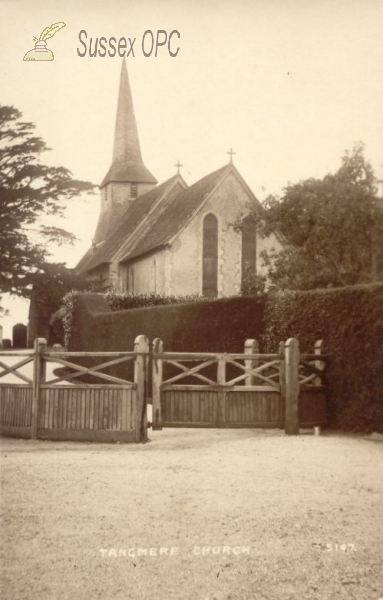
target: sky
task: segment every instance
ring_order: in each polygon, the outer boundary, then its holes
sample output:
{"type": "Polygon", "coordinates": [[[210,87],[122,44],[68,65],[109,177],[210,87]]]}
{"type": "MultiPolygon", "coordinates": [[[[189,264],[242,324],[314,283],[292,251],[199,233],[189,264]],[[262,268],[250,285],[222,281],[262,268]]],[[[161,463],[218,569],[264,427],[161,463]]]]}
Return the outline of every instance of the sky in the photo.
{"type": "MultiPolygon", "coordinates": [[[[43,156],[44,163],[69,168],[75,178],[100,184],[111,163],[121,57],[89,57],[89,41],[100,37],[111,38],[136,38],[132,53],[126,58],[144,163],[161,183],[176,172],[174,165],[180,159],[181,173],[189,185],[228,162],[228,151],[233,147],[235,164],[257,197],[262,200],[270,193],[280,193],[285,185],[310,177],[320,177],[339,168],[341,156],[359,140],[366,144],[366,156],[379,176],[383,177],[383,125],[382,114],[383,78],[383,0],[149,0],[143,1],[0,0],[0,62],[1,104],[14,106],[23,112],[23,120],[35,122],[37,132],[52,150],[43,156]],[[45,27],[60,21],[67,25],[46,43],[56,58],[49,62],[27,62],[22,59],[45,27]],[[170,50],[178,56],[171,57],[167,43],[149,56],[143,55],[142,38],[149,29],[156,39],[158,30],[179,31],[180,38],[173,34],[170,50]],[[82,57],[84,46],[78,38],[83,29],[87,34],[87,55],[82,57]]],[[[99,193],[85,199],[73,199],[64,219],[55,224],[76,234],[79,240],[74,247],[52,249],[52,259],[74,267],[91,243],[99,214],[100,200],[99,193]]],[[[11,310],[11,316],[3,318],[4,337],[10,337],[10,327],[17,322],[28,322],[28,302],[6,299],[2,304],[11,310]]],[[[150,52],[150,34],[146,34],[144,50],[150,52]]]]}

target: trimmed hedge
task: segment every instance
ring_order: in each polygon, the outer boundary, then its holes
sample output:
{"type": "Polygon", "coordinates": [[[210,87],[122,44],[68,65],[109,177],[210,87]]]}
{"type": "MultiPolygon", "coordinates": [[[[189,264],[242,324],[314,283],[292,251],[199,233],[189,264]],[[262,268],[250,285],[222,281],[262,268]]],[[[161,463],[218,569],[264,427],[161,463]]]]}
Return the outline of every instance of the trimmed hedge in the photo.
{"type": "Polygon", "coordinates": [[[103,297],[96,294],[78,295],[71,333],[70,349],[83,350],[132,350],[135,338],[141,334],[146,335],[151,342],[157,337],[163,340],[165,350],[192,352],[195,351],[242,352],[245,340],[250,337],[260,338],[263,328],[263,300],[256,298],[242,298],[238,297],[192,303],[152,307],[112,312],[103,297]]]}
{"type": "Polygon", "coordinates": [[[341,429],[355,431],[383,431],[383,283],[304,292],[286,292],[267,296],[264,316],[266,325],[263,336],[263,346],[266,351],[273,350],[277,341],[291,337],[298,337],[302,351],[312,350],[315,340],[324,339],[324,351],[330,355],[327,376],[330,391],[329,395],[331,422],[341,429]]]}
{"type": "Polygon", "coordinates": [[[115,311],[126,310],[136,308],[141,308],[154,306],[171,305],[183,303],[188,303],[200,301],[206,301],[206,298],[198,294],[193,294],[182,296],[159,294],[154,293],[138,294],[134,294],[127,292],[118,292],[112,288],[103,294],[110,308],[115,311]]]}
{"type": "MultiPolygon", "coordinates": [[[[184,296],[167,295],[151,293],[141,294],[133,294],[126,292],[118,292],[114,288],[110,288],[107,292],[102,293],[98,292],[97,295],[104,298],[109,308],[115,311],[128,310],[138,308],[177,304],[184,303],[206,302],[206,298],[197,294],[192,294],[184,296]]],[[[96,294],[89,291],[82,292],[78,290],[71,290],[64,295],[60,308],[51,317],[49,323],[58,339],[62,339],[65,346],[69,346],[72,330],[72,324],[78,297],[82,294],[96,294]]]]}
{"type": "MultiPolygon", "coordinates": [[[[245,339],[251,337],[260,337],[262,330],[262,322],[263,306],[261,302],[254,302],[254,299],[234,298],[185,304],[177,304],[112,312],[103,295],[93,294],[77,295],[69,347],[74,350],[111,351],[121,350],[132,351],[134,347],[134,341],[137,336],[142,334],[147,336],[151,343],[156,336],[162,339],[165,350],[180,351],[222,351],[243,352],[245,339]]],[[[121,377],[131,379],[133,375],[133,363],[129,362],[127,367],[122,365],[113,367],[108,373],[121,377]]],[[[98,363],[95,359],[88,358],[80,361],[85,366],[98,363]]],[[[208,375],[208,371],[203,372],[208,375]]]]}
{"type": "Polygon", "coordinates": [[[242,352],[245,338],[257,338],[260,342],[261,350],[275,352],[281,340],[298,337],[302,352],[311,352],[316,339],[324,339],[325,350],[330,356],[327,378],[329,386],[330,424],[334,427],[351,431],[383,431],[383,284],[361,286],[305,292],[271,293],[253,298],[239,297],[192,303],[112,312],[102,296],[91,294],[78,296],[72,330],[70,350],[132,350],[136,335],[145,334],[151,342],[157,336],[163,340],[165,350],[190,352],[195,351],[242,352]]]}

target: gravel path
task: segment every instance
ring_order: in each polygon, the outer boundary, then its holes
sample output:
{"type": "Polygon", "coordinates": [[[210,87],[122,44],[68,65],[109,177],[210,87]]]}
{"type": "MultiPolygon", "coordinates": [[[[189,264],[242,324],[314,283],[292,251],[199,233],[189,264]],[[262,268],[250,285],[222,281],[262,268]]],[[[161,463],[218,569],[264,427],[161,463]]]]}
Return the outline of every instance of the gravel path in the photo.
{"type": "Polygon", "coordinates": [[[3,439],[1,443],[2,489],[2,600],[182,600],[342,599],[377,600],[383,597],[383,483],[382,464],[383,444],[358,437],[330,434],[317,437],[310,435],[288,438],[283,432],[262,430],[178,430],[150,432],[151,442],[144,445],[105,445],[43,442],[3,439]]]}

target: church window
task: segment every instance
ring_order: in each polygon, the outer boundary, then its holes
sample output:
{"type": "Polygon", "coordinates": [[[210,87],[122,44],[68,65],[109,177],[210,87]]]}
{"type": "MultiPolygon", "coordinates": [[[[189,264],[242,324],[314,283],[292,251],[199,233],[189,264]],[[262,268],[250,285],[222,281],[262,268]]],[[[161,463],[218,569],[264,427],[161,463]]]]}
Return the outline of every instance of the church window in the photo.
{"type": "Polygon", "coordinates": [[[211,214],[205,216],[203,224],[203,270],[202,295],[209,297],[217,297],[218,293],[218,221],[215,215],[211,214]]]}
{"type": "Polygon", "coordinates": [[[131,183],[131,198],[136,198],[138,194],[138,184],[136,183],[131,183]]]}
{"type": "Polygon", "coordinates": [[[254,224],[247,224],[242,231],[242,283],[244,283],[245,279],[256,275],[256,229],[254,224]]]}
{"type": "Polygon", "coordinates": [[[152,266],[153,282],[153,289],[154,293],[157,293],[157,263],[156,258],[153,258],[152,266]]]}
{"type": "Polygon", "coordinates": [[[128,266],[127,269],[127,290],[128,292],[133,294],[134,292],[134,270],[133,266],[128,266]]]}

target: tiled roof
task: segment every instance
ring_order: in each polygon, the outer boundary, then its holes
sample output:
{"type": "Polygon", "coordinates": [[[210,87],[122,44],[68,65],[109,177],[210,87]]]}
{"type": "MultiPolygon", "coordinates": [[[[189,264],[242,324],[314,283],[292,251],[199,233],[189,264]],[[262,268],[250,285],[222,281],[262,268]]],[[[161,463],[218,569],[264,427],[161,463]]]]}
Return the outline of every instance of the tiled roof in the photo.
{"type": "Polygon", "coordinates": [[[75,268],[75,273],[79,274],[85,270],[87,270],[84,268],[90,260],[93,255],[93,249],[89,248],[83,256],[78,263],[75,268]]]}
{"type": "Polygon", "coordinates": [[[120,255],[119,261],[122,262],[146,254],[169,244],[172,240],[183,228],[204,203],[215,188],[228,172],[233,172],[262,211],[261,205],[252,193],[234,165],[229,164],[208,175],[188,188],[178,191],[181,186],[174,185],[176,181],[176,176],[135,200],[124,215],[122,222],[106,240],[106,241],[95,250],[89,250],[76,268],[76,272],[84,272],[111,261],[117,250],[120,255]]]}
{"type": "Polygon", "coordinates": [[[150,229],[137,239],[136,243],[131,246],[120,261],[126,260],[144,254],[167,244],[184,226],[187,221],[192,217],[195,212],[204,202],[206,198],[212,191],[217,184],[231,167],[229,164],[208,175],[180,193],[168,203],[167,207],[160,214],[156,215],[159,207],[154,211],[152,216],[153,224],[150,229]]]}
{"type": "Polygon", "coordinates": [[[154,177],[143,163],[135,162],[129,161],[131,162],[113,162],[109,170],[101,183],[100,188],[104,187],[107,183],[114,182],[124,182],[147,183],[157,183],[157,179],[154,177]]]}
{"type": "Polygon", "coordinates": [[[153,189],[134,200],[125,212],[121,221],[117,227],[107,238],[107,239],[95,248],[90,248],[75,268],[78,274],[95,268],[110,261],[118,247],[130,236],[143,220],[156,203],[161,199],[161,204],[178,179],[177,174],[175,176],[153,189]]]}

